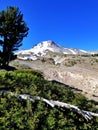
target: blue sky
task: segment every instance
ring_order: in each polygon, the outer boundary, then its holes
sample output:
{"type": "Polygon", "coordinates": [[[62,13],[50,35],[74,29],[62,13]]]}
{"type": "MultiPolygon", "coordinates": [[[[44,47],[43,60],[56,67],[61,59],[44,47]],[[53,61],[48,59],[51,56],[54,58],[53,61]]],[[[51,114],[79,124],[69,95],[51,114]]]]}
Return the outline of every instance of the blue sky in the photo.
{"type": "Polygon", "coordinates": [[[8,6],[14,6],[19,7],[20,11],[24,14],[24,20],[27,24],[30,29],[29,32],[28,37],[24,38],[22,47],[19,48],[22,49],[28,49],[32,47],[34,45],[42,41],[48,40],[52,40],[64,47],[77,48],[87,50],[98,50],[98,0],[0,0],[0,11],[4,9],[8,6]]]}

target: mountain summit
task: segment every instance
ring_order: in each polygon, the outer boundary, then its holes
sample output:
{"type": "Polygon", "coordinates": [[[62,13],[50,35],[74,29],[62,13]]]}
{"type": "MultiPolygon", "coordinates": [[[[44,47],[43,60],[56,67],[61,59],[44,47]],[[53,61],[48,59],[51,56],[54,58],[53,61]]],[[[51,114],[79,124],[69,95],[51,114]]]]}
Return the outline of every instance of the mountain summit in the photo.
{"type": "MultiPolygon", "coordinates": [[[[50,51],[60,53],[64,53],[64,48],[57,44],[53,41],[51,40],[47,40],[49,41],[44,41],[38,44],[32,48],[32,51],[35,51],[35,49],[38,53],[41,52],[43,56],[43,51],[44,53],[50,51]]],[[[66,52],[65,51],[65,53],[66,53],[66,52]]]]}
{"type": "Polygon", "coordinates": [[[17,54],[18,58],[25,60],[28,59],[35,60],[39,57],[41,57],[45,55],[46,55],[46,53],[50,51],[55,53],[68,54],[75,54],[73,55],[80,54],[88,54],[89,52],[83,50],[71,48],[65,48],[57,44],[53,41],[51,40],[47,40],[49,41],[44,41],[40,43],[39,43],[30,49],[28,50],[23,50],[21,51],[17,54]]]}

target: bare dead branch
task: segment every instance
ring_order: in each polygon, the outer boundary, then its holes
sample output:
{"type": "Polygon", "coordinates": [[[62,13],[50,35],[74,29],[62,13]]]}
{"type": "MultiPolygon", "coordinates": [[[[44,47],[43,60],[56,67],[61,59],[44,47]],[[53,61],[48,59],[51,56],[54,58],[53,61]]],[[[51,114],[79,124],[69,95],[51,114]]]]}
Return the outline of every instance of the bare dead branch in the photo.
{"type": "Polygon", "coordinates": [[[40,100],[44,102],[52,107],[56,107],[55,106],[63,108],[68,109],[79,114],[84,117],[87,121],[92,119],[94,116],[97,117],[98,117],[98,113],[94,113],[92,112],[79,109],[77,106],[72,105],[62,102],[53,100],[49,100],[38,96],[33,96],[26,94],[18,94],[11,92],[3,90],[0,92],[3,94],[10,94],[12,96],[17,97],[17,99],[22,100],[39,101],[40,101],[40,100]]]}

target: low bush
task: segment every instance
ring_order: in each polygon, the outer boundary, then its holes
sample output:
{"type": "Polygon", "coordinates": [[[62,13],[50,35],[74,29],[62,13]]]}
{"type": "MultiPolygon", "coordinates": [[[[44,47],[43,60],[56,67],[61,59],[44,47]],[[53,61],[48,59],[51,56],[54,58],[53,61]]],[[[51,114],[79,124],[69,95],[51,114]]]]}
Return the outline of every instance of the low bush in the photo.
{"type": "MultiPolygon", "coordinates": [[[[0,95],[0,130],[97,130],[98,128],[98,120],[97,118],[93,118],[92,120],[88,122],[81,116],[69,110],[61,108],[52,108],[41,101],[37,102],[24,101],[20,101],[16,98],[10,96],[6,96],[0,95]]],[[[57,82],[50,82],[45,80],[43,76],[42,72],[35,70],[15,70],[13,73],[12,71],[6,72],[1,72],[0,75],[0,90],[6,90],[15,92],[21,94],[19,93],[24,93],[37,96],[44,97],[44,98],[57,100],[75,105],[82,109],[86,110],[90,110],[96,112],[98,112],[98,111],[95,107],[94,109],[95,104],[90,101],[87,100],[83,95],[74,93],[67,85],[60,84],[57,82]]]]}

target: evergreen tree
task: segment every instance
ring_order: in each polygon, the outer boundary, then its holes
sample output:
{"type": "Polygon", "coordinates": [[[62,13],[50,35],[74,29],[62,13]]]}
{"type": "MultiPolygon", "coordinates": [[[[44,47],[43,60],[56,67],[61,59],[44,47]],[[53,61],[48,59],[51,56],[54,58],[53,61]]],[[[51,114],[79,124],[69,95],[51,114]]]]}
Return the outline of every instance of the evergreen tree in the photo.
{"type": "Polygon", "coordinates": [[[24,20],[23,19],[23,15],[19,10],[19,8],[15,7],[10,7],[12,6],[8,7],[7,6],[7,10],[4,10],[0,12],[0,38],[1,36],[0,44],[2,47],[1,55],[2,59],[2,65],[4,66],[8,66],[9,62],[14,51],[18,50],[18,49],[22,44],[22,42],[23,38],[27,36],[29,28],[27,26],[24,20]]]}

